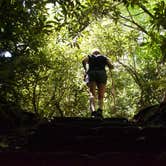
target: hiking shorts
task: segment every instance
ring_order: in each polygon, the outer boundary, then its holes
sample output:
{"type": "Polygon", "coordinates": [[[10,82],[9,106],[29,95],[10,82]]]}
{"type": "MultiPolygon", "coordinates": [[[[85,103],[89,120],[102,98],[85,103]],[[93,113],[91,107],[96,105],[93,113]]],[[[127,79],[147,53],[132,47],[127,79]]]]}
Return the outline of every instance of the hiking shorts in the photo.
{"type": "Polygon", "coordinates": [[[93,82],[106,84],[107,80],[107,78],[106,71],[104,70],[91,70],[93,71],[88,71],[88,82],[93,82]]]}

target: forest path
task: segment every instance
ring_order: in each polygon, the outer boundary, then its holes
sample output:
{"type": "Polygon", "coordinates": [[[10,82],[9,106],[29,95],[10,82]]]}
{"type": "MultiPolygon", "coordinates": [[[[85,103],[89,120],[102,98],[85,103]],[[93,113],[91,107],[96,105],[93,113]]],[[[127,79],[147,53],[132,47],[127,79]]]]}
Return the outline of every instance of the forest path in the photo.
{"type": "Polygon", "coordinates": [[[145,163],[149,165],[158,165],[164,163],[166,164],[166,127],[146,127],[135,125],[135,124],[124,119],[113,118],[103,119],[80,118],[74,117],[76,118],[55,118],[50,122],[44,122],[34,128],[30,128],[27,130],[16,130],[16,133],[12,132],[7,136],[12,140],[9,148],[3,148],[6,150],[0,152],[0,162],[10,165],[14,162],[18,164],[29,165],[52,165],[56,164],[61,165],[65,164],[74,165],[72,164],[81,165],[95,164],[95,165],[107,163],[119,165],[123,164],[130,165],[144,165],[145,163]]]}

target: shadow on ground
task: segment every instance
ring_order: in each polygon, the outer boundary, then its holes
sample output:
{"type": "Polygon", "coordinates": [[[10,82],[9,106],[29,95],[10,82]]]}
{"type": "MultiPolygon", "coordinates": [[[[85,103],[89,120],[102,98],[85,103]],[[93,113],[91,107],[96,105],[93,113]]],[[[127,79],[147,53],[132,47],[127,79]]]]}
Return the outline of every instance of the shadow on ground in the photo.
{"type": "Polygon", "coordinates": [[[18,165],[57,165],[55,164],[62,165],[93,165],[91,164],[99,165],[103,165],[107,163],[117,165],[166,165],[166,159],[166,105],[162,103],[163,104],[148,107],[142,110],[136,115],[132,121],[128,121],[127,119],[119,118],[96,119],[88,118],[55,118],[51,121],[44,120],[34,121],[35,122],[27,127],[18,127],[11,130],[2,130],[0,137],[0,162],[4,165],[11,165],[14,163],[18,165]]]}

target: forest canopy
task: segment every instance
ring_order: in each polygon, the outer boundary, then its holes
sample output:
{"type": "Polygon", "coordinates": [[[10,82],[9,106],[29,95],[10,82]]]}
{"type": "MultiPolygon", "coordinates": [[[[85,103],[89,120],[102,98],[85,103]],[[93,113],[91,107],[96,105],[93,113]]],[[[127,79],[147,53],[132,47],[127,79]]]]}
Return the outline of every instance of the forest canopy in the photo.
{"type": "Polygon", "coordinates": [[[83,80],[82,58],[91,53],[92,49],[97,48],[101,50],[102,54],[107,55],[114,65],[114,70],[109,72],[108,85],[104,102],[104,117],[120,117],[131,118],[142,108],[162,102],[166,94],[166,67],[165,63],[166,59],[166,0],[70,0],[66,1],[62,0],[45,0],[41,1],[35,0],[1,0],[0,3],[0,101],[0,111],[12,108],[34,113],[42,117],[51,118],[55,116],[59,117],[87,117],[90,115],[88,94],[86,85],[83,80]]]}

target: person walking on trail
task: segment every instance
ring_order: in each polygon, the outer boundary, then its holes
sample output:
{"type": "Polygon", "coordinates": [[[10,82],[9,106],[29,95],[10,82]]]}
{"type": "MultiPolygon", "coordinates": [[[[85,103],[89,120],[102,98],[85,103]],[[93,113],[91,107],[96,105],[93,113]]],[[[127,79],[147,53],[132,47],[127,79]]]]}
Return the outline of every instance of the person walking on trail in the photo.
{"type": "Polygon", "coordinates": [[[110,70],[113,69],[113,66],[110,61],[106,56],[102,55],[101,55],[99,50],[94,50],[91,55],[89,55],[82,60],[82,64],[85,71],[84,77],[84,81],[86,82],[89,89],[90,100],[90,104],[91,116],[95,118],[102,118],[103,102],[103,100],[106,88],[107,78],[107,74],[105,68],[107,65],[110,70]],[[98,100],[98,108],[96,111],[96,97],[98,100]],[[96,94],[96,87],[97,89],[97,97],[96,94]]]}

